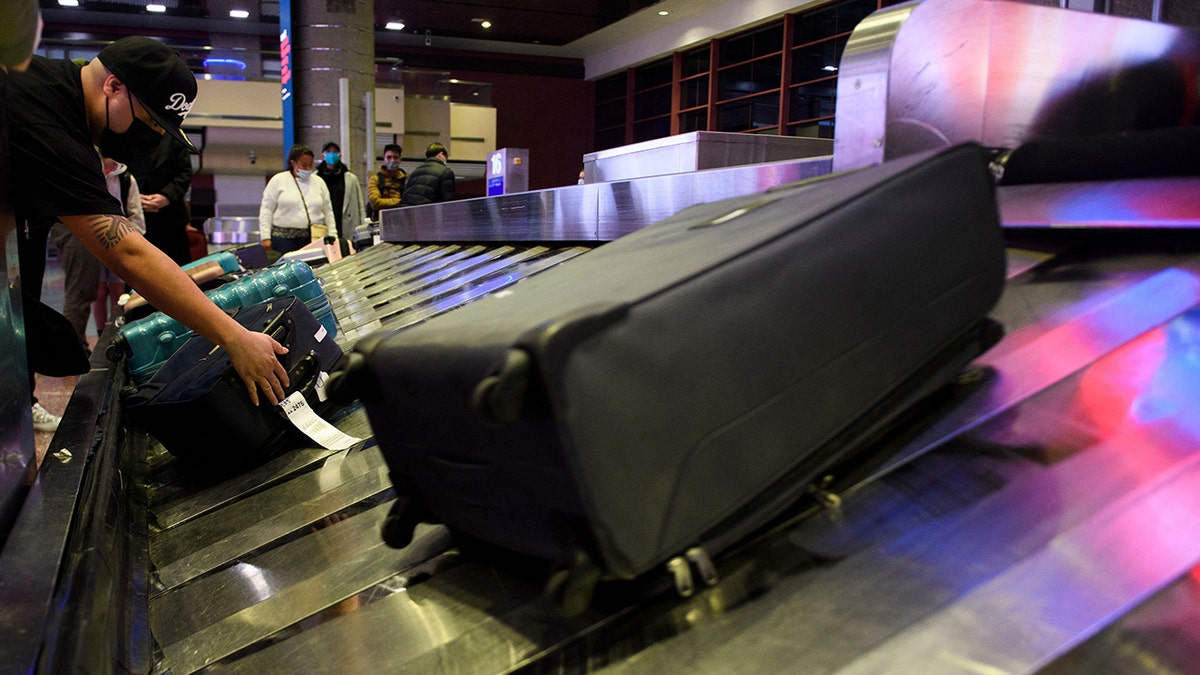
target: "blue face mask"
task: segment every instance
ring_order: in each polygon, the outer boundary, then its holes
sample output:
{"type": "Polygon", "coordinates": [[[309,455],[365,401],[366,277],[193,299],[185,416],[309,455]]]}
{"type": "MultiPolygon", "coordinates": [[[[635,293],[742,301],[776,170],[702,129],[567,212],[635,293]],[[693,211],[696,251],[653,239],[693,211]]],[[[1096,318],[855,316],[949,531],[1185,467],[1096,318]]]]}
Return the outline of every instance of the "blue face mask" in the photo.
{"type": "Polygon", "coordinates": [[[333,166],[339,163],[340,159],[340,153],[332,151],[324,152],[324,163],[328,166],[333,166]]]}
{"type": "Polygon", "coordinates": [[[313,170],[309,170],[297,169],[297,174],[298,178],[303,179],[308,179],[314,172],[313,170]]]}

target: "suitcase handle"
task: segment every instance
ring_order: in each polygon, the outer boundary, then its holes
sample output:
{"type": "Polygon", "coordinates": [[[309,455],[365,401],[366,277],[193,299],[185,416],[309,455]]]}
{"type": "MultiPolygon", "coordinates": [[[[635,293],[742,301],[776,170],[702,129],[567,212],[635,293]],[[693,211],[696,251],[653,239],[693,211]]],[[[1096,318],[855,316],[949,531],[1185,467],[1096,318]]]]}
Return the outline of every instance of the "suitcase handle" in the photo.
{"type": "Polygon", "coordinates": [[[510,348],[505,357],[505,362],[498,372],[482,379],[473,391],[472,400],[473,405],[484,422],[493,426],[499,426],[513,422],[521,418],[528,396],[532,359],[528,351],[520,348],[510,348]]]}
{"type": "Polygon", "coordinates": [[[629,311],[629,304],[596,304],[586,306],[527,331],[506,352],[503,363],[491,374],[482,379],[473,391],[471,402],[485,424],[500,426],[525,418],[551,417],[551,406],[546,387],[555,385],[542,381],[546,373],[560,373],[572,351],[582,342],[624,319],[629,311]]]}

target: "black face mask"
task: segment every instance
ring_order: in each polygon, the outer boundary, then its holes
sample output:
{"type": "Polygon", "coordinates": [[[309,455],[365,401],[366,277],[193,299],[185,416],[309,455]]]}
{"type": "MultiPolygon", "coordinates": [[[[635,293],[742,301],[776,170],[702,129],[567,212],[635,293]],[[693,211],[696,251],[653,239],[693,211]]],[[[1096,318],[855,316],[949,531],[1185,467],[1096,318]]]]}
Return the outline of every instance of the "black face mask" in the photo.
{"type": "MultiPolygon", "coordinates": [[[[109,127],[108,112],[108,100],[106,100],[106,125],[103,131],[99,145],[102,155],[127,164],[134,160],[147,157],[156,149],[161,141],[162,137],[143,121],[134,116],[132,123],[127,131],[123,133],[114,132],[109,127]]],[[[130,109],[132,114],[133,107],[132,100],[130,97],[130,109]]]]}

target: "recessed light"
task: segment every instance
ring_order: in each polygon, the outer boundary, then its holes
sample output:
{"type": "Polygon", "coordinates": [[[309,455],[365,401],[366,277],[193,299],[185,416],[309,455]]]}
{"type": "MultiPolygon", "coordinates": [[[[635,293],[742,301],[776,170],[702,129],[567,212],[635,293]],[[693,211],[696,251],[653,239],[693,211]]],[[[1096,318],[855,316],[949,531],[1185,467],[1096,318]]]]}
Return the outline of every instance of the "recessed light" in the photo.
{"type": "Polygon", "coordinates": [[[665,10],[660,10],[658,13],[659,16],[665,16],[669,15],[669,11],[665,10]]]}
{"type": "Polygon", "coordinates": [[[231,18],[245,19],[249,17],[249,13],[247,10],[236,9],[230,10],[229,14],[231,18]]]}
{"type": "Polygon", "coordinates": [[[79,0],[58,0],[58,5],[65,7],[79,7],[79,0]]]}
{"type": "Polygon", "coordinates": [[[829,72],[837,72],[839,67],[831,65],[827,65],[823,67],[823,70],[829,72]]]}
{"type": "Polygon", "coordinates": [[[484,20],[480,24],[482,28],[486,29],[490,29],[492,27],[492,23],[488,20],[484,20]]]}
{"type": "Polygon", "coordinates": [[[394,21],[392,22],[386,22],[385,28],[389,30],[403,30],[406,25],[402,22],[394,21]]]}
{"type": "Polygon", "coordinates": [[[157,4],[146,4],[146,10],[150,12],[161,13],[165,12],[167,8],[165,5],[157,4]]]}

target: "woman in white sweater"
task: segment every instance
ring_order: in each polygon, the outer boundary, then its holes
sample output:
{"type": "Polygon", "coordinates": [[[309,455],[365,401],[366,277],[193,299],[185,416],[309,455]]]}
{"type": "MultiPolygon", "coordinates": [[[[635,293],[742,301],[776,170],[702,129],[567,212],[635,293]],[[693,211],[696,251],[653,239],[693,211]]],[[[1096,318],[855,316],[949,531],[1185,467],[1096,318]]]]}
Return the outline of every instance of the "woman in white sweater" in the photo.
{"type": "Polygon", "coordinates": [[[314,153],[307,145],[297,144],[289,150],[286,170],[272,176],[264,190],[259,213],[260,238],[264,248],[283,253],[299,249],[311,242],[321,240],[326,234],[328,225],[335,222],[331,199],[325,182],[314,175],[314,153]]]}

